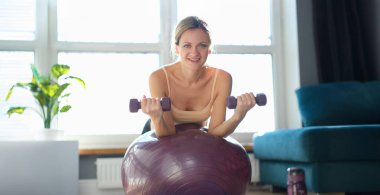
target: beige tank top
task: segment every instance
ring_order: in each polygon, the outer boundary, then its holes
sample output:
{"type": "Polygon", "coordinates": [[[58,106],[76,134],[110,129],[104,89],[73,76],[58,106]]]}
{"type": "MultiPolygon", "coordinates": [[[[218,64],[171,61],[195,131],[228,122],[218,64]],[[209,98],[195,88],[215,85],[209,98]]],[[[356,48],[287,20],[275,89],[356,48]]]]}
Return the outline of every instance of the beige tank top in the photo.
{"type": "MultiPolygon", "coordinates": [[[[216,69],[211,93],[211,97],[209,102],[206,107],[205,106],[202,110],[188,111],[183,110],[179,109],[172,104],[171,105],[171,109],[173,117],[174,120],[176,124],[187,123],[201,123],[205,121],[207,121],[211,114],[213,102],[214,102],[215,98],[214,94],[214,90],[219,69],[216,69]]],[[[170,96],[171,94],[169,78],[166,70],[164,66],[163,68],[162,68],[165,74],[167,82],[168,88],[169,97],[171,98],[170,96]]]]}

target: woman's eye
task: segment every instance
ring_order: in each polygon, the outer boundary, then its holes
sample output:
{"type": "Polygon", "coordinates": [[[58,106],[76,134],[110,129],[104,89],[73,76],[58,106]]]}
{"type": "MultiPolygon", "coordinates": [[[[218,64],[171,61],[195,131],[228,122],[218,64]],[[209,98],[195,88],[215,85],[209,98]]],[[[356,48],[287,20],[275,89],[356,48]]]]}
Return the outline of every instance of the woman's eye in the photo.
{"type": "Polygon", "coordinates": [[[190,45],[183,45],[184,48],[190,48],[192,46],[190,45]]]}
{"type": "Polygon", "coordinates": [[[206,44],[201,44],[200,46],[203,48],[207,48],[209,46],[206,44]]]}

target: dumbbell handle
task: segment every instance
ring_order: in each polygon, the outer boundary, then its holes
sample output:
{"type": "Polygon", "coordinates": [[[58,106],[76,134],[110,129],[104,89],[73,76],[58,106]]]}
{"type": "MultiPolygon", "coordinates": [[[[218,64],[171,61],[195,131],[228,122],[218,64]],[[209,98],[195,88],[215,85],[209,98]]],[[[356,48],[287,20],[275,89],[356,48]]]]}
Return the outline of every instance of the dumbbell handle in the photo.
{"type": "MultiPolygon", "coordinates": [[[[129,111],[133,113],[138,112],[139,109],[141,109],[141,102],[136,99],[130,99],[129,106],[129,111]]],[[[165,97],[163,98],[162,98],[160,102],[162,107],[162,110],[165,111],[170,111],[171,109],[171,103],[170,98],[166,97],[165,97]]]]}
{"type": "MultiPolygon", "coordinates": [[[[259,106],[265,106],[267,102],[267,98],[265,94],[263,93],[258,93],[255,98],[256,100],[256,104],[259,106]]],[[[236,98],[233,96],[229,96],[227,100],[227,107],[230,109],[235,109],[237,105],[237,98],[236,98]]]]}

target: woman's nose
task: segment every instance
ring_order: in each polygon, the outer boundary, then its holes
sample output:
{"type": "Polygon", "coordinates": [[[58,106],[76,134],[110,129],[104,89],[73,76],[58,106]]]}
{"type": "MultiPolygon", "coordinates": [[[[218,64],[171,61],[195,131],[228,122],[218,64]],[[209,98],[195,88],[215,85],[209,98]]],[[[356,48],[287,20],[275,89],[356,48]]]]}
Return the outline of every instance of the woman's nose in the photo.
{"type": "Polygon", "coordinates": [[[199,49],[196,47],[192,47],[190,51],[192,54],[199,54],[199,49]]]}

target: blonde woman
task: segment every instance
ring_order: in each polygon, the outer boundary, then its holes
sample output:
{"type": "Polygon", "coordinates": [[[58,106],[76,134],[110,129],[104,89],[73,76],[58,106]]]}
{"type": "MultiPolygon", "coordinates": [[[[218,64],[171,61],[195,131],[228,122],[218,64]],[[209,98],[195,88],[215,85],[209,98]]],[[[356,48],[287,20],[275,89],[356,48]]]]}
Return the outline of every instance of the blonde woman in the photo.
{"type": "Polygon", "coordinates": [[[207,58],[211,51],[210,47],[211,43],[211,39],[207,23],[195,16],[190,16],[180,21],[176,28],[173,40],[173,46],[175,53],[178,57],[178,61],[167,65],[153,72],[149,78],[149,83],[151,98],[143,97],[141,101],[141,108],[143,112],[150,116],[151,122],[157,137],[173,135],[178,131],[187,128],[207,128],[209,134],[225,137],[233,133],[237,126],[243,119],[248,111],[256,105],[255,97],[252,92],[243,94],[237,97],[237,106],[232,116],[226,120],[226,111],[227,97],[231,95],[232,81],[231,75],[226,71],[206,65],[207,58]],[[161,107],[160,100],[163,96],[171,98],[171,111],[163,112],[161,107]]]}

